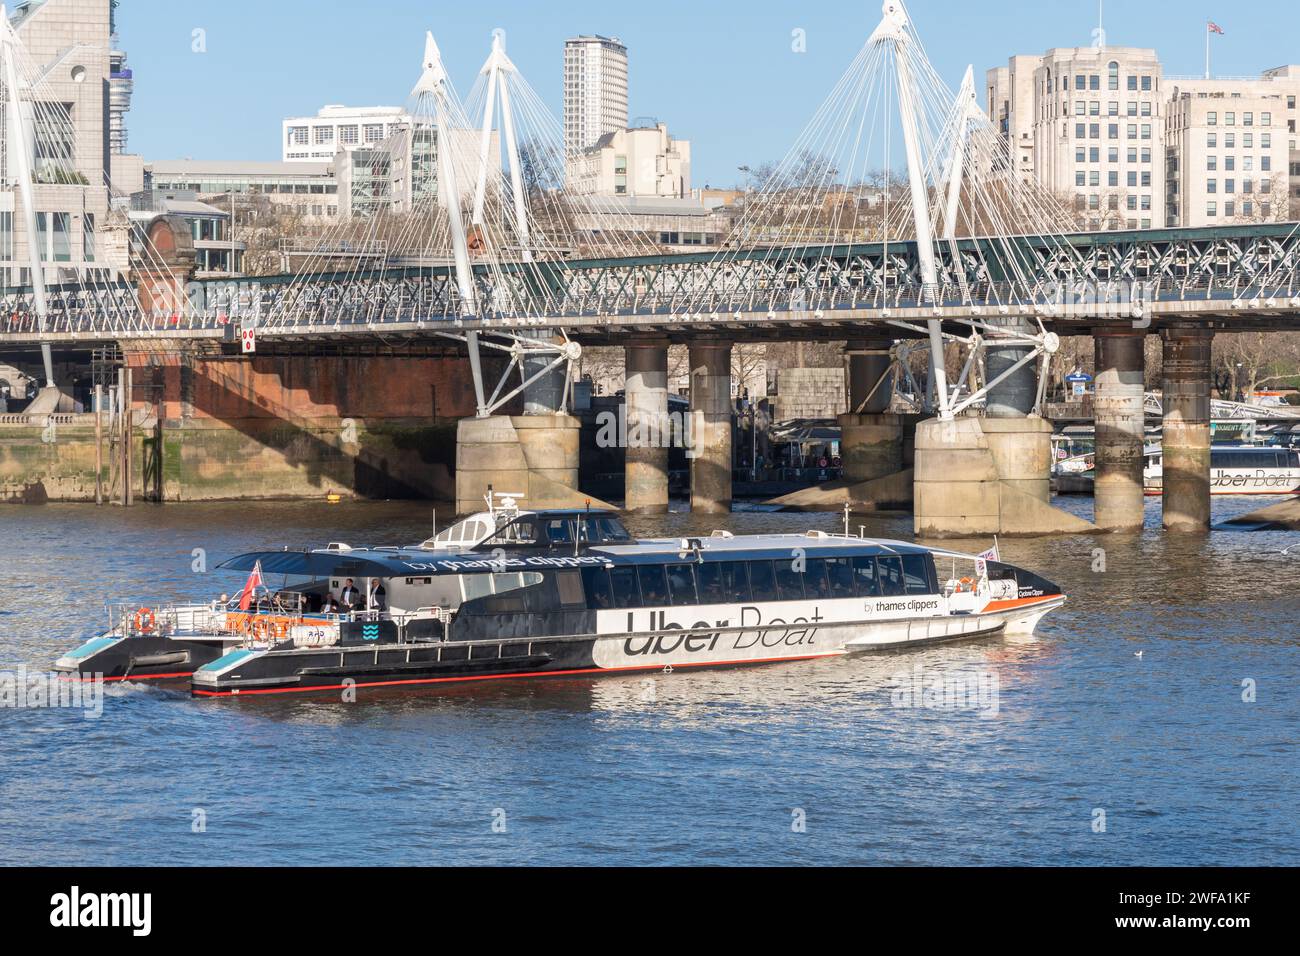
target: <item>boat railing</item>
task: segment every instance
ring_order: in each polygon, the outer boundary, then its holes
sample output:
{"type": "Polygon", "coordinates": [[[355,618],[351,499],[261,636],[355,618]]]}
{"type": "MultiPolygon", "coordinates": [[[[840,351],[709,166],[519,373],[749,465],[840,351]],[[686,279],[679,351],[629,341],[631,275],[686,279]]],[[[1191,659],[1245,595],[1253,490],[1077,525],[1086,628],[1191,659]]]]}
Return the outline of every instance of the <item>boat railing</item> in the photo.
{"type": "Polygon", "coordinates": [[[231,636],[250,646],[272,644],[291,638],[295,627],[331,630],[337,635],[342,624],[392,621],[397,625],[399,641],[405,641],[413,623],[432,620],[444,628],[450,623],[451,611],[440,607],[423,607],[410,611],[391,611],[387,609],[363,609],[334,613],[310,613],[265,606],[254,606],[244,610],[215,601],[207,604],[138,605],[121,603],[107,605],[109,633],[126,636],[203,637],[231,636]]]}
{"type": "Polygon", "coordinates": [[[107,605],[109,632],[131,636],[144,636],[209,635],[220,632],[226,627],[227,611],[218,601],[207,604],[173,604],[157,606],[122,604],[107,605]]]}

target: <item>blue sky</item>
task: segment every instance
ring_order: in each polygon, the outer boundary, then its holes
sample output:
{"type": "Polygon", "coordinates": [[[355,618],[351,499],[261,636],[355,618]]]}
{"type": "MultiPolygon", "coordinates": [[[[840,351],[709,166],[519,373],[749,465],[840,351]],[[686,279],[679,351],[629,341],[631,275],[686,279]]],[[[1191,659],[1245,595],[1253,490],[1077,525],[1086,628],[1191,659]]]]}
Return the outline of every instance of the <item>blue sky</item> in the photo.
{"type": "MultiPolygon", "coordinates": [[[[731,186],[738,178],[736,167],[780,159],[880,19],[877,0],[656,0],[618,4],[580,0],[481,0],[475,3],[395,0],[121,0],[118,31],[137,80],[129,127],[129,149],[151,159],[279,159],[280,121],[287,116],[313,113],[323,104],[400,105],[418,76],[425,29],[433,29],[460,94],[465,97],[488,50],[492,29],[505,28],[511,57],[558,116],[563,40],[579,33],[618,35],[630,48],[630,115],[656,117],[692,143],[694,185],[731,186]],[[805,32],[807,52],[792,52],[792,30],[805,32]],[[204,30],[206,53],[192,52],[194,30],[204,30]]],[[[1227,33],[1214,39],[1215,75],[1253,75],[1270,66],[1300,61],[1300,7],[1295,0],[1218,0],[1197,11],[1175,0],[1109,1],[1104,21],[1110,45],[1155,46],[1169,74],[1198,74],[1203,71],[1205,18],[1214,18],[1227,33]]],[[[910,9],[935,66],[955,89],[967,62],[975,64],[977,79],[1014,53],[1039,53],[1052,46],[1089,46],[1099,17],[1097,0],[911,0],[910,9]]]]}

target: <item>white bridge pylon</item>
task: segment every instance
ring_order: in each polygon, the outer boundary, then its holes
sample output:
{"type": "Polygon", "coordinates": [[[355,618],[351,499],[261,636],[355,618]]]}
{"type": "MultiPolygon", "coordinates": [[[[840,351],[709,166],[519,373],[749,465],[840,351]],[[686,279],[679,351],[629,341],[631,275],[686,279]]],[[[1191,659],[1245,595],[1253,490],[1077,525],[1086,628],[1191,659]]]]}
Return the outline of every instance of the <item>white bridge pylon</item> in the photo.
{"type": "MultiPolygon", "coordinates": [[[[955,95],[934,69],[902,0],[885,0],[878,25],[787,154],[759,189],[745,196],[732,247],[719,253],[714,262],[734,263],[736,274],[753,274],[757,249],[771,282],[784,280],[802,304],[790,308],[820,316],[842,298],[872,295],[933,316],[906,321],[890,318],[891,304],[863,322],[904,328],[928,341],[930,362],[927,408],[948,419],[968,408],[1007,375],[966,393],[950,384],[944,359],[945,343],[977,351],[987,343],[1026,349],[1012,373],[1039,359],[1045,364],[1060,342],[1046,331],[1039,316],[1052,308],[1052,290],[1027,252],[1027,237],[1063,262],[1078,262],[1080,254],[1063,239],[1071,227],[1066,209],[1039,185],[1019,181],[1007,143],[978,105],[973,72],[969,67],[955,95]],[[905,163],[905,180],[891,174],[899,152],[905,163]],[[903,302],[899,290],[912,289],[903,302]],[[952,334],[962,324],[969,333],[952,334]],[[903,246],[914,243],[914,257],[903,246]]],[[[967,360],[963,381],[977,363],[967,360]]],[[[707,305],[691,304],[694,311],[710,311],[707,305]]]]}
{"type": "MultiPolygon", "coordinates": [[[[947,376],[943,322],[936,318],[925,322],[929,345],[930,391],[940,419],[949,419],[982,399],[994,388],[1027,364],[1042,358],[1035,410],[1042,404],[1051,355],[1059,348],[1059,340],[1038,322],[1038,334],[1014,333],[982,323],[971,322],[971,336],[963,341],[970,349],[956,391],[950,391],[947,376]],[[1001,345],[1025,345],[1026,355],[992,380],[971,389],[969,377],[981,363],[976,356],[989,338],[997,339],[1001,345]]],[[[938,274],[928,171],[920,146],[916,75],[931,69],[923,48],[915,36],[902,0],[884,0],[882,21],[868,41],[869,45],[888,46],[893,55],[898,106],[910,190],[912,218],[921,272],[923,298],[937,306],[938,274]]],[[[946,124],[947,154],[942,177],[934,184],[936,200],[942,207],[943,238],[949,245],[955,262],[958,258],[955,244],[964,174],[970,164],[971,126],[986,120],[977,105],[972,66],[968,66],[950,110],[950,121],[946,124]]]]}

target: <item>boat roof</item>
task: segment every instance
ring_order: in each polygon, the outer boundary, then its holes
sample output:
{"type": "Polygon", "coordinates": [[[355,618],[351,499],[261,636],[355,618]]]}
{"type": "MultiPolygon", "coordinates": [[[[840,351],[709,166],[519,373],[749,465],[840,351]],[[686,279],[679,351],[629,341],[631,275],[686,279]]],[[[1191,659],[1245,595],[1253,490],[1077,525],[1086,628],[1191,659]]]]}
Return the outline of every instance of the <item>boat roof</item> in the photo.
{"type": "Polygon", "coordinates": [[[590,546],[575,554],[562,549],[429,550],[418,547],[258,551],[239,555],[218,565],[222,570],[251,571],[260,563],[263,573],[335,578],[416,577],[452,574],[554,570],[613,565],[661,564],[770,559],[789,556],[797,550],[809,558],[919,554],[970,557],[899,541],[809,534],[774,534],[737,537],[705,537],[640,540],[636,542],[590,546]]]}

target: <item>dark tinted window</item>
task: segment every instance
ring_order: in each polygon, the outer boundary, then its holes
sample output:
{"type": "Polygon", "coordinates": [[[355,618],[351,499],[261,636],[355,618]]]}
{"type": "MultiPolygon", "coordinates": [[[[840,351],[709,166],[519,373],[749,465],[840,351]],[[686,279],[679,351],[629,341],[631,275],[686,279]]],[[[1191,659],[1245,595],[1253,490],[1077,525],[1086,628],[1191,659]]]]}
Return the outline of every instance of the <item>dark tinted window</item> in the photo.
{"type": "Polygon", "coordinates": [[[704,563],[696,566],[695,570],[700,603],[710,605],[728,603],[723,583],[723,576],[722,565],[717,563],[704,563]]]}
{"type": "Polygon", "coordinates": [[[583,540],[595,542],[625,541],[631,539],[629,534],[617,518],[594,516],[583,518],[583,540]]]}
{"type": "Polygon", "coordinates": [[[863,597],[880,597],[880,590],[875,557],[855,557],[853,563],[856,595],[863,597]]]}
{"type": "Polygon", "coordinates": [[[931,593],[930,576],[927,566],[928,562],[925,555],[913,554],[903,556],[902,560],[906,593],[918,595],[931,593]]]}
{"type": "Polygon", "coordinates": [[[586,568],[582,570],[583,583],[586,595],[587,607],[591,609],[609,609],[615,607],[614,597],[611,588],[608,573],[605,568],[586,568]]]}
{"type": "Polygon", "coordinates": [[[752,599],[750,589],[748,567],[745,562],[729,562],[720,564],[725,601],[729,603],[750,603],[752,599]]]}
{"type": "Polygon", "coordinates": [[[896,556],[877,558],[877,570],[881,587],[881,595],[887,597],[900,596],[906,594],[904,583],[901,558],[896,556]]]}
{"type": "Polygon", "coordinates": [[[830,587],[831,597],[837,599],[855,597],[855,587],[852,561],[847,558],[839,558],[826,561],[830,587]]]}
{"type": "Polygon", "coordinates": [[[535,520],[531,517],[524,517],[515,521],[502,530],[489,541],[490,544],[519,545],[535,544],[537,539],[537,530],[535,520]]]}
{"type": "Polygon", "coordinates": [[[642,603],[638,585],[636,569],[632,567],[617,567],[609,570],[609,575],[614,599],[616,607],[641,607],[642,603]]]}
{"type": "Polygon", "coordinates": [[[573,544],[573,528],[570,519],[554,518],[545,520],[542,524],[542,530],[543,540],[552,544],[573,544]]]}
{"type": "Polygon", "coordinates": [[[760,601],[778,599],[774,574],[771,561],[751,561],[748,566],[751,588],[755,600],[760,601]]]}
{"type": "Polygon", "coordinates": [[[804,574],[796,568],[794,559],[783,559],[774,562],[779,592],[779,599],[783,601],[800,600],[804,599],[804,574]]]}
{"type": "Polygon", "coordinates": [[[667,575],[670,589],[672,604],[676,606],[694,605],[698,603],[695,588],[694,566],[690,565],[672,565],[667,568],[667,575]]]}
{"type": "Polygon", "coordinates": [[[810,599],[830,599],[830,590],[826,559],[812,559],[807,562],[807,569],[805,573],[805,588],[806,596],[810,599]]]}
{"type": "Polygon", "coordinates": [[[646,607],[661,606],[667,606],[669,602],[664,566],[659,565],[645,565],[637,567],[641,588],[643,603],[646,607]]]}

